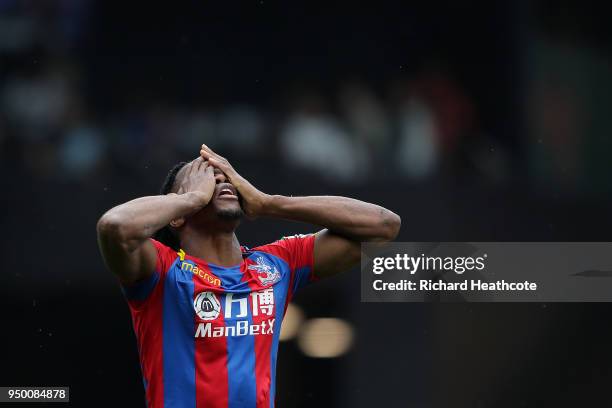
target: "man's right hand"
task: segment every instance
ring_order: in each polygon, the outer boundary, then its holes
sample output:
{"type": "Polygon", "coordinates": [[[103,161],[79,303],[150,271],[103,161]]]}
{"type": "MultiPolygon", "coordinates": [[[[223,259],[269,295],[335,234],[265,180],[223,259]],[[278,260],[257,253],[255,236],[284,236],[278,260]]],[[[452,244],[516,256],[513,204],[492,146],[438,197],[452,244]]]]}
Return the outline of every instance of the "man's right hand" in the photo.
{"type": "Polygon", "coordinates": [[[184,166],[185,173],[181,183],[177,191],[177,194],[193,193],[201,202],[203,206],[207,205],[210,201],[214,193],[216,183],[214,175],[214,168],[208,162],[201,157],[199,157],[184,166]]]}
{"type": "Polygon", "coordinates": [[[238,173],[229,162],[228,160],[214,152],[207,146],[204,143],[201,148],[200,154],[203,160],[209,161],[212,166],[219,169],[226,176],[228,181],[236,188],[242,199],[242,207],[247,217],[253,219],[263,214],[267,203],[271,200],[271,196],[264,193],[255,187],[238,173]]]}

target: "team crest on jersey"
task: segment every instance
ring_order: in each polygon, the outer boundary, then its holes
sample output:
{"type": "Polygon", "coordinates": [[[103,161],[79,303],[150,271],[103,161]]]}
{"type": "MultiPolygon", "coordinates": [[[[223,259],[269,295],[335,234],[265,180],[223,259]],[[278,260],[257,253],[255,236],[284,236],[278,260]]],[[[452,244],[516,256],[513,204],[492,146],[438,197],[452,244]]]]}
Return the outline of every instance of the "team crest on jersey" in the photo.
{"type": "Polygon", "coordinates": [[[193,303],[196,314],[203,320],[213,320],[217,318],[220,313],[220,303],[216,295],[212,292],[208,291],[205,291],[198,294],[195,298],[193,303]]]}
{"type": "Polygon", "coordinates": [[[248,269],[253,270],[256,272],[258,278],[263,286],[269,286],[277,282],[281,279],[280,273],[276,267],[265,262],[264,258],[260,256],[256,258],[256,264],[252,264],[248,266],[248,269]]]}

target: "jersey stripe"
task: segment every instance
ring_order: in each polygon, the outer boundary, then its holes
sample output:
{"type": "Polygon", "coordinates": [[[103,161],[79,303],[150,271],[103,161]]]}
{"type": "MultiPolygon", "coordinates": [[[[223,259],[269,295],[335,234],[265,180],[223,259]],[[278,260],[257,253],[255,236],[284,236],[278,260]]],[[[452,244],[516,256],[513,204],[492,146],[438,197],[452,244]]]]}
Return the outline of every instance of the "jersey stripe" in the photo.
{"type": "Polygon", "coordinates": [[[273,334],[272,343],[268,362],[271,372],[271,381],[269,393],[269,402],[268,407],[273,408],[275,404],[276,366],[277,354],[279,343],[279,338],[283,319],[287,304],[287,290],[289,283],[287,279],[284,279],[274,286],[275,310],[276,321],[275,326],[276,326],[273,334]]]}
{"type": "Polygon", "coordinates": [[[121,285],[121,288],[124,294],[128,301],[137,302],[144,302],[156,286],[160,278],[160,273],[156,270],[152,275],[143,281],[138,283],[134,285],[127,286],[121,285]]]}
{"type": "MultiPolygon", "coordinates": [[[[228,372],[233,374],[228,378],[228,390],[229,402],[228,407],[233,408],[254,407],[256,394],[255,371],[254,342],[253,336],[227,336],[227,368],[228,372]]],[[[241,271],[237,268],[226,269],[227,273],[218,273],[224,287],[236,287],[240,286],[242,276],[241,271]]],[[[249,326],[253,323],[250,307],[247,307],[247,318],[249,326]]],[[[234,298],[249,297],[248,294],[233,294],[234,298]]],[[[224,294],[222,304],[223,306],[227,305],[226,299],[229,294],[224,294]]],[[[239,320],[244,320],[244,318],[236,319],[232,317],[231,326],[239,320]]],[[[236,312],[232,310],[232,316],[235,316],[236,312]]],[[[219,268],[214,266],[215,271],[219,268]]],[[[248,287],[248,284],[243,284],[248,287]]]]}
{"type": "MultiPolygon", "coordinates": [[[[232,373],[229,379],[229,408],[235,408],[254,407],[256,394],[255,369],[254,344],[253,336],[247,336],[239,337],[227,336],[228,350],[228,371],[232,373]]],[[[249,325],[253,323],[250,315],[249,315],[249,325]]]]}
{"type": "MultiPolygon", "coordinates": [[[[196,394],[197,408],[228,408],[228,383],[227,360],[227,340],[225,336],[218,337],[196,338],[195,343],[196,377],[196,394]]],[[[221,304],[221,312],[214,322],[222,327],[225,326],[224,317],[224,299],[220,294],[216,294],[221,304]]],[[[209,290],[196,275],[193,276],[195,289],[194,298],[198,294],[203,291],[209,290]]],[[[203,322],[194,314],[196,328],[199,323],[203,322]]],[[[204,265],[200,264],[201,267],[205,269],[210,273],[210,269],[204,265]]]]}
{"type": "Polygon", "coordinates": [[[158,317],[162,315],[162,301],[164,289],[161,285],[151,293],[149,301],[150,306],[141,310],[139,309],[132,309],[132,316],[134,328],[137,338],[142,374],[144,379],[146,403],[147,407],[156,407],[159,402],[163,401],[163,378],[157,370],[161,370],[163,366],[162,339],[162,320],[158,317]]]}
{"type": "Polygon", "coordinates": [[[163,301],[163,359],[164,407],[195,407],[195,365],[194,334],[184,328],[193,326],[193,298],[194,288],[191,273],[182,270],[174,264],[170,269],[165,281],[165,287],[163,301]]]}
{"type": "MultiPolygon", "coordinates": [[[[256,397],[256,408],[266,408],[269,406],[271,374],[270,371],[270,354],[272,346],[272,334],[259,334],[254,337],[255,365],[256,397]]],[[[274,329],[275,331],[279,330],[279,319],[276,319],[276,315],[270,316],[263,313],[258,313],[257,316],[253,315],[252,319],[254,324],[260,324],[264,321],[268,321],[275,318],[274,329]]],[[[249,284],[252,291],[251,294],[255,293],[260,288],[255,281],[249,284]]],[[[253,298],[249,295],[249,312],[253,314],[253,298]]],[[[245,273],[248,265],[248,261],[243,264],[243,273],[245,273]]],[[[245,274],[245,278],[249,275],[245,274]]],[[[275,296],[275,303],[277,301],[275,296]]]]}
{"type": "Polygon", "coordinates": [[[305,287],[311,281],[312,277],[312,266],[308,265],[296,269],[294,275],[293,287],[291,289],[293,294],[301,288],[305,287]]]}

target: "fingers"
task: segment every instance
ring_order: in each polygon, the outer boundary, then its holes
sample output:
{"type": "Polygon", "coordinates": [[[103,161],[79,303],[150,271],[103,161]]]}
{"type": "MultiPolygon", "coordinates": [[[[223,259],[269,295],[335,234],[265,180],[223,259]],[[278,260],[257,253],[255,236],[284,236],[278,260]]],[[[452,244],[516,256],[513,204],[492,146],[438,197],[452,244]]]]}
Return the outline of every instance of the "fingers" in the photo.
{"type": "Polygon", "coordinates": [[[208,160],[213,157],[218,156],[214,152],[204,145],[202,145],[200,152],[200,156],[206,160],[208,160]]]}
{"type": "Polygon", "coordinates": [[[206,145],[204,143],[201,148],[200,153],[201,157],[210,162],[214,165],[215,163],[216,165],[223,164],[229,164],[226,159],[216,153],[206,145]]]}
{"type": "Polygon", "coordinates": [[[232,167],[227,160],[223,157],[212,151],[207,145],[203,144],[200,153],[202,158],[208,160],[209,164],[219,169],[229,177],[234,172],[232,167]]]}
{"type": "Polygon", "coordinates": [[[202,144],[200,154],[205,158],[210,158],[210,157],[222,159],[224,158],[222,157],[216,153],[206,145],[204,144],[202,144]]]}
{"type": "MultiPolygon", "coordinates": [[[[201,171],[207,171],[209,167],[213,166],[212,165],[209,160],[201,156],[193,160],[191,164],[191,169],[189,173],[194,174],[201,171]]],[[[215,169],[210,169],[213,170],[215,169]]]]}
{"type": "Polygon", "coordinates": [[[202,162],[202,158],[200,157],[198,157],[188,164],[189,168],[189,173],[188,173],[190,176],[196,174],[202,162]]]}
{"type": "Polygon", "coordinates": [[[227,162],[228,161],[222,161],[215,158],[211,158],[210,157],[209,162],[213,167],[219,168],[223,173],[225,173],[227,176],[229,171],[231,171],[231,168],[227,162]]]}
{"type": "Polygon", "coordinates": [[[184,167],[185,174],[181,179],[181,183],[178,188],[176,194],[182,194],[192,190],[192,188],[200,183],[206,178],[214,179],[214,167],[206,160],[202,157],[197,157],[197,158],[188,163],[184,167]]]}

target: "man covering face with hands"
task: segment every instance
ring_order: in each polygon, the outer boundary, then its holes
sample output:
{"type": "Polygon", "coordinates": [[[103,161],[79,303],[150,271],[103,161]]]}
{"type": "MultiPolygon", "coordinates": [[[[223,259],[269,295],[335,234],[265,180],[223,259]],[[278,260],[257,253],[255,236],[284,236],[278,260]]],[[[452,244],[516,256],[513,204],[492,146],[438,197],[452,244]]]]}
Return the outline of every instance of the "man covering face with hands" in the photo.
{"type": "Polygon", "coordinates": [[[118,277],[129,305],[137,339],[148,407],[274,407],[276,361],[281,322],[288,303],[299,289],[312,282],[351,268],[360,261],[360,242],[393,240],[400,229],[400,217],[380,206],[345,197],[329,196],[289,197],[264,193],[252,185],[225,159],[203,144],[199,157],[187,163],[180,163],[170,171],[160,195],[138,198],[111,209],[100,218],[97,227],[100,250],[109,269],[118,277]],[[264,217],[301,221],[322,227],[317,233],[286,237],[272,243],[248,249],[240,244],[235,232],[244,215],[249,219],[264,217]]]}

